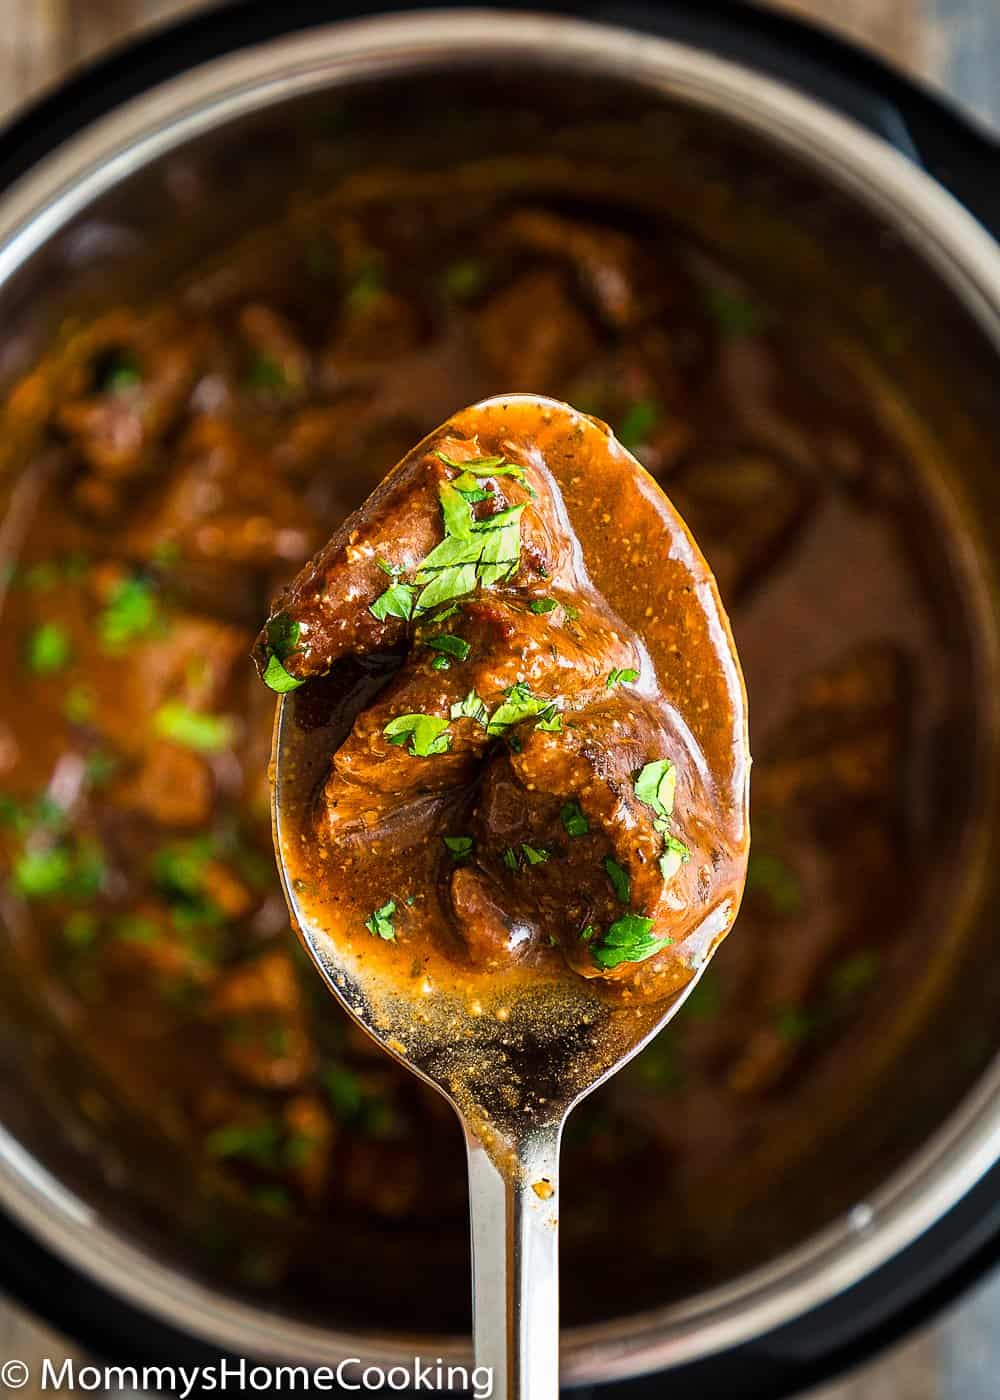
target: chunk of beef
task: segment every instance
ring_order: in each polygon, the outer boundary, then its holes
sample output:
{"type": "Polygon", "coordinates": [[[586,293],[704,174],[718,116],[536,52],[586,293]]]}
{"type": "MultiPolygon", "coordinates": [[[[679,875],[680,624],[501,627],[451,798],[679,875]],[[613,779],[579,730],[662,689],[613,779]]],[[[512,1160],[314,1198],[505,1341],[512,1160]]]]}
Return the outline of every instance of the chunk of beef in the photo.
{"type": "Polygon", "coordinates": [[[525,273],[489,299],[476,316],[477,331],[483,355],[496,374],[497,386],[507,391],[528,391],[561,392],[568,378],[577,373],[596,351],[597,343],[593,328],[575,303],[568,278],[555,268],[525,273]]]}
{"type": "MultiPolygon", "coordinates": [[[[459,463],[485,457],[475,437],[440,430],[411,452],[378,486],[361,509],[348,518],[319,553],[276,600],[271,617],[297,624],[295,649],[281,657],[286,670],[298,680],[326,673],[337,659],[348,654],[362,655],[396,645],[408,633],[408,620],[395,614],[377,618],[371,608],[394,580],[410,578],[444,536],[440,492],[458,473],[437,455],[459,463]]],[[[509,475],[479,476],[480,487],[490,489],[489,499],[477,507],[481,519],[515,505],[522,505],[520,560],[515,579],[526,586],[543,578],[554,586],[573,577],[573,546],[561,508],[555,502],[555,487],[544,468],[532,463],[527,483],[509,475]]],[[[255,655],[262,674],[272,653],[268,624],[259,638],[255,655]]],[[[470,591],[475,585],[474,572],[468,584],[470,591]]]]}
{"type": "Polygon", "coordinates": [[[328,840],[371,836],[398,812],[400,799],[457,788],[470,781],[487,749],[502,735],[498,722],[491,727],[466,714],[452,720],[452,711],[472,693],[489,714],[495,714],[515,685],[525,686],[533,698],[576,707],[605,690],[609,670],[641,664],[636,641],[615,626],[587,597],[575,594],[572,621],[564,609],[570,598],[558,594],[551,613],[532,614],[524,597],[485,592],[464,602],[459,611],[441,623],[425,622],[417,628],[409,658],[394,680],[357,719],[350,734],[333,757],[331,772],[321,797],[321,829],[328,840]],[[400,716],[415,714],[434,716],[448,722],[447,750],[424,757],[411,753],[412,744],[393,743],[385,728],[400,716]],[[436,670],[432,662],[442,654],[428,643],[447,637],[468,647],[467,660],[453,659],[447,670],[436,670]]]}
{"type": "Polygon", "coordinates": [[[225,1064],[239,1077],[258,1087],[287,1089],[303,1083],[314,1067],[314,1054],[303,999],[290,957],[276,950],[226,972],[215,985],[205,1010],[209,1019],[223,1026],[222,1053],[225,1064]]]}

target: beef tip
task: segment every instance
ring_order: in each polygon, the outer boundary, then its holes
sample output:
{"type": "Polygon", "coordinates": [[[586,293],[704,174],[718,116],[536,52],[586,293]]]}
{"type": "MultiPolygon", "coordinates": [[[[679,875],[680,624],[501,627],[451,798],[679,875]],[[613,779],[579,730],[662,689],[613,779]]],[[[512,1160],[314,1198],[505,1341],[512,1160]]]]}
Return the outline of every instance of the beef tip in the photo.
{"type": "MultiPolygon", "coordinates": [[[[457,462],[485,457],[476,440],[441,429],[412,452],[381,482],[361,509],[348,518],[319,553],[276,600],[269,623],[259,637],[254,656],[263,675],[275,650],[275,628],[285,636],[290,625],[296,639],[280,658],[284,669],[297,681],[326,673],[337,659],[348,654],[361,655],[397,645],[408,633],[409,621],[396,610],[379,617],[371,609],[391,585],[415,576],[422,562],[443,539],[441,489],[459,474],[436,454],[457,462]]],[[[515,581],[526,584],[544,578],[554,586],[572,577],[573,546],[558,511],[552,507],[554,485],[543,468],[531,466],[530,483],[509,475],[479,477],[482,489],[489,491],[489,499],[478,506],[480,520],[516,505],[522,505],[520,559],[515,581]]],[[[474,567],[466,583],[470,591],[477,585],[474,567]]]]}
{"type": "Polygon", "coordinates": [[[357,719],[350,734],[335,754],[320,806],[320,829],[327,840],[370,835],[399,811],[400,799],[457,788],[471,779],[485,751],[500,737],[504,702],[514,686],[523,686],[533,699],[576,705],[604,691],[610,669],[639,665],[639,655],[633,640],[619,632],[586,596],[576,595],[571,621],[560,598],[550,613],[533,614],[520,598],[486,592],[465,602],[457,612],[441,623],[426,622],[417,627],[408,659],[394,680],[357,719]],[[407,715],[433,716],[448,724],[446,749],[422,756],[414,752],[414,741],[399,745],[386,730],[394,720],[407,715]],[[443,653],[431,645],[444,637],[468,648],[466,659],[452,658],[446,671],[434,669],[434,660],[443,653]],[[453,712],[472,693],[488,713],[502,716],[492,728],[466,713],[453,718],[453,712]]]}
{"type": "Polygon", "coordinates": [[[206,1016],[223,1027],[222,1056],[229,1069],[250,1084],[267,1089],[288,1089],[303,1083],[314,1067],[314,1054],[303,1000],[290,957],[276,950],[225,973],[216,984],[206,1007],[206,1016]]]}
{"type": "Polygon", "coordinates": [[[494,970],[507,965],[529,949],[536,932],[535,926],[511,911],[511,906],[500,886],[481,870],[461,866],[452,872],[449,884],[449,894],[453,919],[463,952],[470,962],[479,969],[494,970]]]}
{"type": "Polygon", "coordinates": [[[704,549],[723,597],[731,602],[741,597],[787,548],[806,517],[815,495],[814,487],[800,469],[771,452],[749,449],[689,461],[671,480],[671,497],[704,549]]]}
{"type": "Polygon", "coordinates": [[[496,374],[497,387],[505,391],[529,391],[558,392],[589,360],[597,348],[596,336],[585,315],[576,307],[569,279],[557,269],[542,269],[524,274],[490,298],[477,314],[476,323],[483,355],[496,374]]]}
{"type": "MultiPolygon", "coordinates": [[[[501,230],[501,242],[510,246],[571,264],[582,288],[606,323],[616,329],[629,328],[658,309],[658,302],[650,297],[650,289],[655,283],[648,261],[634,240],[627,234],[542,210],[524,209],[512,215],[501,230]]],[[[536,380],[535,387],[545,381],[536,380]]]]}
{"type": "Polygon", "coordinates": [[[201,327],[186,323],[169,313],[143,321],[122,310],[104,316],[73,341],[66,351],[70,383],[55,417],[58,427],[74,444],[94,476],[115,481],[150,467],[150,453],[181,414],[209,340],[201,327]]]}
{"type": "Polygon", "coordinates": [[[202,829],[210,820],[215,798],[215,784],[211,768],[204,758],[191,750],[165,740],[154,740],[145,751],[141,764],[112,786],[111,799],[122,808],[140,813],[162,826],[183,829],[202,829]]]}
{"type": "Polygon", "coordinates": [[[176,567],[183,577],[185,565],[215,564],[230,578],[234,564],[263,569],[283,560],[298,565],[316,543],[316,527],[296,490],[276,479],[269,458],[256,449],[238,427],[228,419],[206,416],[195,420],[178,449],[178,465],[125,531],[124,545],[128,554],[143,561],[161,555],[177,555],[176,567]]]}
{"type": "Polygon", "coordinates": [[[238,319],[238,329],[247,353],[242,377],[244,389],[254,397],[272,404],[286,403],[302,395],[308,387],[311,371],[310,357],[299,336],[286,317],[266,305],[252,302],[241,309],[238,319]]]}

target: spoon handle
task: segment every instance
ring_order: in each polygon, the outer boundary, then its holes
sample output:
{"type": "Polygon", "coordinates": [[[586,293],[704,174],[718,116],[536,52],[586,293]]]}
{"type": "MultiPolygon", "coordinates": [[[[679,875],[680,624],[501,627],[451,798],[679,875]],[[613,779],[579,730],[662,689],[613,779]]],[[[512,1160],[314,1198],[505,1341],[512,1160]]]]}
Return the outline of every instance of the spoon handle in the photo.
{"type": "Polygon", "coordinates": [[[489,1367],[493,1373],[492,1400],[557,1400],[559,1387],[558,1170],[561,1123],[539,1130],[523,1147],[510,1181],[500,1172],[478,1139],[467,1129],[472,1243],[474,1352],[477,1367],[489,1367]]]}

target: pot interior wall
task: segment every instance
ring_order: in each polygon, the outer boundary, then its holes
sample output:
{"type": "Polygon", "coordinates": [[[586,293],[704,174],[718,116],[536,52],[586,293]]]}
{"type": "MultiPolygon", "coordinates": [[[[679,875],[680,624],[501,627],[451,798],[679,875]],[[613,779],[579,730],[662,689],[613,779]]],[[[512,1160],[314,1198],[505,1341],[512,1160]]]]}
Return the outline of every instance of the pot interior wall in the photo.
{"type": "MultiPolygon", "coordinates": [[[[994,622],[988,561],[1000,552],[996,355],[986,336],[913,246],[814,173],[723,121],[601,78],[477,63],[463,70],[384,79],[298,100],[183,147],[129,177],[42,248],[0,290],[0,369],[12,380],[34,362],[66,315],[171,292],[288,208],[292,221],[390,196],[403,223],[429,198],[476,202],[484,191],[507,188],[512,204],[557,193],[559,209],[641,228],[671,258],[678,242],[752,291],[785,344],[800,347],[804,388],[828,414],[842,401],[844,433],[827,460],[841,459],[852,510],[896,518],[914,579],[930,603],[939,685],[931,697],[922,671],[897,717],[929,715],[901,800],[899,903],[870,892],[883,924],[879,976],[858,1015],[824,1028],[775,1005],[779,1035],[816,1037],[816,1050],[753,1101],[756,1125],[733,1158],[723,1133],[714,1157],[709,1142],[727,1102],[748,1114],[737,1083],[693,1095],[664,1059],[643,1080],[637,1117],[621,1116],[608,1092],[587,1123],[605,1144],[584,1172],[585,1143],[568,1134],[563,1211],[566,1309],[569,1324],[647,1309],[734,1279],[844,1215],[914,1154],[989,1065],[997,1046],[998,967],[990,952],[989,829],[993,702],[987,686],[994,622]],[[673,1147],[651,1157],[628,1136],[674,1112],[703,1140],[696,1181],[684,1176],[673,1147]]],[[[74,1039],[72,1010],[45,983],[35,983],[31,910],[6,897],[0,1097],[4,1121],[34,1155],[114,1227],[191,1274],[304,1319],[377,1330],[459,1331],[466,1325],[467,1251],[460,1215],[411,1223],[349,1210],[322,1224],[266,1220],[207,1178],[150,1112],[125,1100],[74,1039]]],[[[735,613],[737,644],[746,642],[752,726],[775,711],[762,617],[751,610],[735,613]]],[[[839,600],[806,598],[790,621],[786,646],[809,648],[809,625],[837,629],[839,600]]],[[[457,1129],[442,1121],[442,1169],[459,1197],[463,1166],[457,1129]]],[[[865,880],[865,843],[880,839],[876,821],[842,880],[865,880]]],[[[844,610],[851,602],[852,557],[843,557],[844,610]]]]}

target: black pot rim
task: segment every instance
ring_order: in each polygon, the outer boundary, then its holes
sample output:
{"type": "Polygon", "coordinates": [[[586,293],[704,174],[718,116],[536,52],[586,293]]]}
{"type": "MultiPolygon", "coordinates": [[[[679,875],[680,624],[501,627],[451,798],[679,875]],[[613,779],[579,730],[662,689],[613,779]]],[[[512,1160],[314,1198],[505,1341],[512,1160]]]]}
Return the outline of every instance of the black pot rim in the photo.
{"type": "MultiPolygon", "coordinates": [[[[1000,147],[948,105],[876,58],[825,31],[730,0],[655,0],[647,7],[634,0],[549,0],[544,10],[654,32],[757,68],[851,116],[921,164],[994,231],[1000,234],[1000,181],[995,180],[1000,147]]],[[[857,1364],[937,1312],[1000,1260],[1000,1164],[922,1237],[845,1293],[767,1335],[669,1372],[672,1395],[704,1395],[706,1385],[725,1393],[761,1396],[789,1394],[857,1364]]],[[[441,8],[429,0],[352,0],[331,5],[330,0],[240,0],[161,28],[118,48],[30,106],[0,133],[0,195],[64,141],[121,104],[199,64],[277,37],[365,14],[441,8]]],[[[68,1335],[117,1364],[210,1364],[223,1354],[128,1303],[59,1259],[13,1222],[0,1217],[0,1285],[68,1335]]],[[[650,1400],[663,1389],[662,1374],[617,1383],[626,1400],[650,1400]]],[[[448,9],[481,8],[472,0],[449,0],[448,9]]]]}

